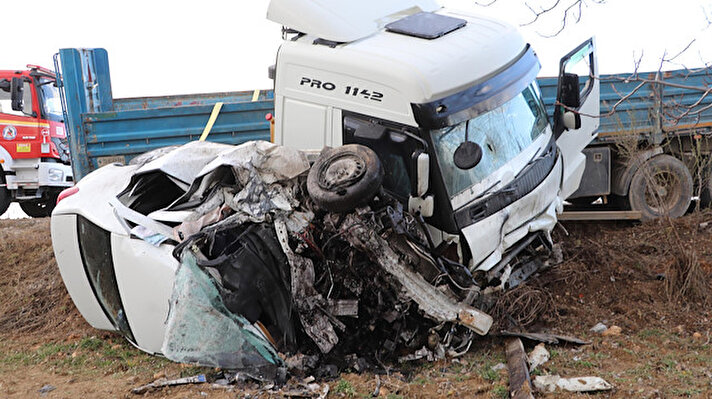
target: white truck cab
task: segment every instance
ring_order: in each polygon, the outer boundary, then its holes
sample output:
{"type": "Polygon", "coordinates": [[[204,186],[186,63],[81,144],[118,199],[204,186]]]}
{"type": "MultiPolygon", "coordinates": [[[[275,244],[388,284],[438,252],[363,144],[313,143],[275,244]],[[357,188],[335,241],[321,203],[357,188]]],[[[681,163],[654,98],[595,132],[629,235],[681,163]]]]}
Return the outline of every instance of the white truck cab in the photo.
{"type": "Polygon", "coordinates": [[[599,81],[589,78],[597,74],[595,43],[591,38],[561,60],[557,110],[553,127],[549,123],[535,78],[541,67],[536,54],[514,27],[500,21],[444,8],[432,0],[359,1],[271,0],[267,18],[282,25],[285,40],[278,52],[275,74],[275,143],[302,149],[318,149],[355,143],[368,146],[377,153],[385,170],[384,189],[425,218],[436,246],[444,242],[456,242],[461,259],[473,271],[489,273],[489,279],[501,276],[515,254],[539,236],[548,242],[565,198],[577,189],[586,163],[581,150],[595,138],[598,121],[599,81]]]}

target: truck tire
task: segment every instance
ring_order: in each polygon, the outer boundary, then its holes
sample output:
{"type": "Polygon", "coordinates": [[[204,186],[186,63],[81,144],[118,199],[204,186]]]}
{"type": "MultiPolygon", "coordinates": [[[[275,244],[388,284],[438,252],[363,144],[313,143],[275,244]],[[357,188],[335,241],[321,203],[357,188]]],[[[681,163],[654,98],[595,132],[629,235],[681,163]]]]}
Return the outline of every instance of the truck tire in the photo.
{"type": "MultiPolygon", "coordinates": [[[[0,187],[0,217],[6,212],[9,207],[11,203],[11,198],[9,190],[5,187],[0,187]]],[[[4,178],[0,177],[0,184],[5,184],[4,178]]],[[[0,169],[0,173],[2,173],[2,169],[0,169]]]]}
{"type": "Polygon", "coordinates": [[[699,192],[700,194],[700,201],[699,199],[700,208],[708,208],[712,206],[712,165],[711,165],[703,169],[704,174],[699,192]]]}
{"type": "Polygon", "coordinates": [[[23,211],[29,216],[33,218],[38,218],[50,216],[52,211],[56,204],[56,196],[51,196],[47,199],[41,199],[29,201],[20,202],[20,206],[23,211]]]}
{"type": "Polygon", "coordinates": [[[347,212],[371,200],[381,186],[384,174],[380,160],[375,152],[369,148],[359,144],[351,144],[331,149],[325,149],[309,171],[307,182],[307,188],[310,198],[320,207],[331,212],[347,212]]]}
{"type": "Polygon", "coordinates": [[[630,187],[628,197],[630,209],[641,212],[643,221],[665,216],[676,218],[685,214],[690,205],[693,192],[693,179],[687,167],[679,160],[669,155],[664,154],[653,157],[640,166],[633,176],[630,187]]]}

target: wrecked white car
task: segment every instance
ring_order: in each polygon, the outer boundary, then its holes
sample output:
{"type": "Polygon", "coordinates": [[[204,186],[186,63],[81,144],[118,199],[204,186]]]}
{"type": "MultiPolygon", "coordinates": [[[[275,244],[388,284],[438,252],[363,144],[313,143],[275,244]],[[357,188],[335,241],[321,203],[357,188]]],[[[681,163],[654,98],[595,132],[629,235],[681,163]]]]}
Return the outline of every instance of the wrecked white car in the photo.
{"type": "Polygon", "coordinates": [[[120,332],[139,348],[177,361],[247,370],[262,378],[273,378],[285,364],[279,353],[326,357],[358,353],[407,359],[465,353],[475,335],[490,331],[488,292],[517,285],[538,269],[551,246],[550,234],[565,197],[577,189],[586,158],[580,152],[595,136],[597,106],[598,82],[568,72],[571,65],[583,66],[584,77],[596,74],[594,42],[587,41],[563,59],[555,126],[550,126],[535,79],[540,67],[534,52],[510,26],[476,16],[441,9],[432,1],[400,1],[372,10],[370,24],[347,26],[330,20],[304,26],[288,8],[297,4],[307,12],[318,3],[286,0],[271,3],[271,18],[292,28],[278,58],[275,88],[275,143],[254,142],[233,146],[196,141],[160,154],[148,155],[129,166],[109,165],[90,174],[62,197],[52,216],[52,240],[62,277],[78,309],[93,327],[120,332]],[[339,80],[336,70],[370,87],[358,89],[339,80]],[[310,59],[319,62],[320,69],[306,71],[310,59]],[[294,147],[319,149],[311,157],[294,147]],[[337,88],[357,98],[344,100],[337,88]]]}

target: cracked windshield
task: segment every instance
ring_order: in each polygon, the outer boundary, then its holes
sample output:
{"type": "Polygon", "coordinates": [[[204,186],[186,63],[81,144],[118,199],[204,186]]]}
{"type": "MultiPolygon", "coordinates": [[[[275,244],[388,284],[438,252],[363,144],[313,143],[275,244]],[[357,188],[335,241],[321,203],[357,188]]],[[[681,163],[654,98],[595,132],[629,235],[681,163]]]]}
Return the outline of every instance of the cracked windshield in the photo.
{"type": "Polygon", "coordinates": [[[446,187],[451,198],[478,183],[518,155],[540,135],[544,132],[547,125],[547,117],[534,86],[530,86],[521,93],[501,106],[477,117],[456,125],[432,131],[431,133],[438,161],[446,187]],[[468,140],[476,143],[482,147],[482,160],[471,170],[462,170],[456,167],[452,160],[453,154],[459,145],[466,140],[466,132],[468,140]]]}

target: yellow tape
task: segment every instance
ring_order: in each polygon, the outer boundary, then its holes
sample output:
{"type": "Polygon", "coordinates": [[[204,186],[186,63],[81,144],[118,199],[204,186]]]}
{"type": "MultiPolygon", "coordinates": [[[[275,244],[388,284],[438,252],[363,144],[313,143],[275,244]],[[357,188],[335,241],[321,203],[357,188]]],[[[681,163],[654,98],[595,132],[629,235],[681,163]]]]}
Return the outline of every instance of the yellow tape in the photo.
{"type": "Polygon", "coordinates": [[[214,106],[208,122],[205,127],[198,141],[205,141],[207,138],[222,107],[223,103],[218,101],[214,106]]]}
{"type": "Polygon", "coordinates": [[[258,101],[260,93],[260,92],[259,88],[258,90],[254,90],[252,100],[252,102],[254,102],[258,101]]]}

